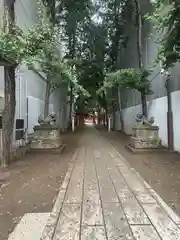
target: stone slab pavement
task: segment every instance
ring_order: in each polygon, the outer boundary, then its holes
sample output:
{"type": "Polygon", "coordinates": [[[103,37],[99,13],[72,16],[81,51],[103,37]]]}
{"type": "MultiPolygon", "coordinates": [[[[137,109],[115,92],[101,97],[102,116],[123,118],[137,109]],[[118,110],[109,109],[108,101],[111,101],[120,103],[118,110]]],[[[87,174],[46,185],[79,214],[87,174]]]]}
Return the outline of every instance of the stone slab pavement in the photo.
{"type": "Polygon", "coordinates": [[[55,204],[41,236],[41,240],[135,240],[180,240],[180,219],[172,210],[161,198],[111,145],[107,140],[100,136],[97,130],[92,127],[87,127],[81,137],[78,148],[61,187],[55,204]]]}

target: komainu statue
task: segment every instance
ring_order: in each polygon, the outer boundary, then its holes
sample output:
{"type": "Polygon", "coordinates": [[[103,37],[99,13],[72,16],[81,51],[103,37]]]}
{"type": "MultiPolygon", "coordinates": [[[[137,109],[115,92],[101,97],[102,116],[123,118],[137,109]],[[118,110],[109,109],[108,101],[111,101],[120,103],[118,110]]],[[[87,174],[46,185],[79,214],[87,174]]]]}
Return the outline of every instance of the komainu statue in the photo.
{"type": "Polygon", "coordinates": [[[152,116],[149,118],[145,117],[142,113],[138,113],[135,118],[137,123],[140,124],[148,126],[152,126],[155,121],[153,116],[152,116]]]}
{"type": "Polygon", "coordinates": [[[49,114],[45,119],[41,113],[40,116],[38,118],[38,123],[41,125],[48,125],[46,126],[50,125],[48,126],[56,125],[57,117],[55,113],[50,113],[52,114],[49,114]]]}

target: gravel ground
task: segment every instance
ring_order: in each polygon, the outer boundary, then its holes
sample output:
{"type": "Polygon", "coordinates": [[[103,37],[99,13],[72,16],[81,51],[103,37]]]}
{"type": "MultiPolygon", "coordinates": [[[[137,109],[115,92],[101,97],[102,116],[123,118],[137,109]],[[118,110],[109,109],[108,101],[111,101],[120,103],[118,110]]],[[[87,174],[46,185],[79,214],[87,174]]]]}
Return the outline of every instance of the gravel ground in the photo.
{"type": "Polygon", "coordinates": [[[79,137],[81,135],[80,130],[74,134],[68,133],[63,135],[63,140],[66,145],[65,149],[61,155],[50,154],[45,153],[40,154],[34,153],[29,154],[22,160],[12,164],[6,172],[0,171],[0,184],[1,182],[0,191],[0,240],[4,240],[8,239],[8,235],[13,230],[17,223],[20,219],[25,213],[38,212],[50,212],[52,208],[59,189],[66,173],[74,152],[77,146],[79,137]]]}
{"type": "Polygon", "coordinates": [[[123,155],[130,164],[139,173],[164,200],[180,217],[180,158],[180,153],[161,152],[133,154],[126,149],[125,145],[129,143],[129,137],[117,131],[113,131],[108,133],[106,129],[98,128],[101,135],[109,140],[114,147],[123,155]]]}

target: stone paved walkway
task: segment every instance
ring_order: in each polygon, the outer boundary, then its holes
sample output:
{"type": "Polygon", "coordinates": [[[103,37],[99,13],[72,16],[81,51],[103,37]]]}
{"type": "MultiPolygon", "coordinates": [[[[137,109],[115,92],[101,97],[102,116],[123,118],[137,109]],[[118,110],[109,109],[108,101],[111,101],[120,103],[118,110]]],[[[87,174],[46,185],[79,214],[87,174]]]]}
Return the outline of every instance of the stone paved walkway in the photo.
{"type": "Polygon", "coordinates": [[[72,160],[72,163],[66,176],[49,219],[41,237],[42,240],[112,240],[126,240],[131,239],[150,240],[176,240],[180,239],[180,219],[139,175],[135,170],[131,168],[123,157],[103,138],[99,135],[96,129],[89,127],[84,132],[81,138],[77,152],[72,160]]]}

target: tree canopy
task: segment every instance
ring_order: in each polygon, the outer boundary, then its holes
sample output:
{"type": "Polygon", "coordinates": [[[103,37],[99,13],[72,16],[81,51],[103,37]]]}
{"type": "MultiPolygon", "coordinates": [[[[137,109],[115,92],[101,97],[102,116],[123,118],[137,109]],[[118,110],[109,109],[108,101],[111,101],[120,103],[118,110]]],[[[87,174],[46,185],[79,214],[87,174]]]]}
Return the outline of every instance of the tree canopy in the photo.
{"type": "MultiPolygon", "coordinates": [[[[100,0],[96,1],[86,0],[79,0],[75,1],[69,0],[43,0],[46,13],[46,18],[44,12],[40,11],[39,22],[25,35],[17,26],[13,26],[14,30],[10,33],[5,31],[0,34],[0,48],[4,49],[1,53],[1,57],[8,57],[8,60],[15,59],[16,64],[26,60],[27,64],[32,65],[32,62],[38,62],[40,68],[47,74],[53,75],[52,79],[58,79],[54,76],[59,75],[60,82],[52,81],[52,89],[58,87],[64,79],[71,87],[71,94],[73,97],[73,89],[79,89],[78,93],[84,95],[85,99],[94,99],[104,108],[107,107],[107,88],[113,88],[117,89],[117,86],[139,90],[144,95],[151,93],[151,85],[149,81],[149,71],[142,64],[142,47],[141,41],[142,21],[141,8],[139,0],[100,0]],[[123,70],[119,70],[119,54],[122,49],[126,48],[128,37],[125,33],[126,24],[129,16],[133,19],[132,24],[137,28],[138,42],[137,48],[138,48],[139,69],[123,70]],[[73,78],[71,74],[75,74],[75,82],[69,80],[73,78]],[[10,46],[13,51],[7,52],[10,46]],[[71,64],[67,64],[67,60],[71,62],[71,64]],[[74,65],[76,71],[72,70],[74,65]],[[132,79],[132,73],[134,74],[132,79]]],[[[179,17],[180,8],[177,0],[167,4],[165,0],[158,0],[151,2],[154,8],[152,13],[146,16],[146,21],[151,19],[161,34],[159,39],[162,46],[157,59],[163,60],[164,66],[167,68],[180,60],[179,33],[179,17]]]]}

